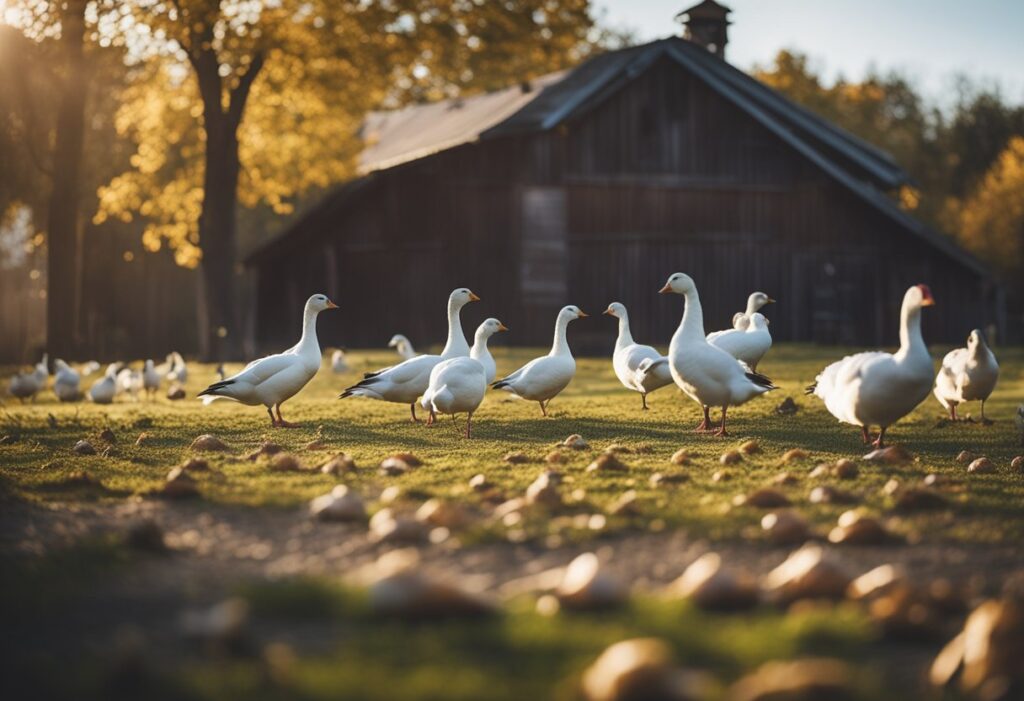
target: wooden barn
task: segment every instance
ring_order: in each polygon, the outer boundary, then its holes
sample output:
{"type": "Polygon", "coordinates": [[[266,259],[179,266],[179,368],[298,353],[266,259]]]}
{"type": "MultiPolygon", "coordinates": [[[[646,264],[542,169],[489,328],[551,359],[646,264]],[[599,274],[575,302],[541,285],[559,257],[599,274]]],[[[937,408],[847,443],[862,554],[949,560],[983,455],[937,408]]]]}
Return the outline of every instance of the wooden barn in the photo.
{"type": "Polygon", "coordinates": [[[596,315],[616,299],[629,307],[637,340],[666,345],[682,313],[682,300],[656,294],[670,272],[689,272],[698,283],[708,330],[726,327],[751,291],[764,290],[779,302],[766,310],[776,340],[850,344],[896,344],[900,300],[908,284],[929,283],[939,304],[924,320],[928,342],[962,341],[971,328],[1000,322],[1001,296],[987,269],[955,244],[899,208],[895,195],[910,177],[889,155],[786,99],[725,61],[727,9],[708,0],[685,12],[686,34],[596,56],[578,67],[492,93],[371,115],[366,122],[360,177],[342,185],[246,260],[256,277],[252,311],[257,346],[280,345],[296,334],[305,297],[324,290],[342,306],[336,322],[322,325],[323,342],[356,347],[381,346],[397,331],[424,347],[443,342],[445,297],[454,286],[469,286],[484,300],[467,308],[463,321],[468,334],[485,316],[496,316],[512,329],[506,341],[523,345],[548,344],[556,309],[571,302],[597,317],[574,325],[570,337],[578,352],[607,352],[614,336],[613,321],[596,315]]]}

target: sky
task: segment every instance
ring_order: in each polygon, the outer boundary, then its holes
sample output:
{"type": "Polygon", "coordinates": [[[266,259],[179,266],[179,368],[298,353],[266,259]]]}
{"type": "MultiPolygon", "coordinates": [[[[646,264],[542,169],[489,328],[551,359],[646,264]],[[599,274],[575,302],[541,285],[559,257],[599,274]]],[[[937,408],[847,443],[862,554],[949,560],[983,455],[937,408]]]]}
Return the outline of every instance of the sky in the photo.
{"type": "MultiPolygon", "coordinates": [[[[742,69],[768,64],[781,48],[797,49],[811,57],[814,66],[831,80],[840,74],[853,81],[863,76],[872,64],[880,70],[897,69],[913,78],[927,95],[941,104],[952,97],[953,78],[958,72],[999,86],[1008,100],[1024,103],[1024,2],[1017,0],[764,0],[719,0],[731,9],[727,60],[742,69]]],[[[699,0],[594,0],[595,7],[606,12],[604,21],[611,26],[631,28],[642,41],[682,32],[672,18],[682,10],[696,4],[699,0]]]]}

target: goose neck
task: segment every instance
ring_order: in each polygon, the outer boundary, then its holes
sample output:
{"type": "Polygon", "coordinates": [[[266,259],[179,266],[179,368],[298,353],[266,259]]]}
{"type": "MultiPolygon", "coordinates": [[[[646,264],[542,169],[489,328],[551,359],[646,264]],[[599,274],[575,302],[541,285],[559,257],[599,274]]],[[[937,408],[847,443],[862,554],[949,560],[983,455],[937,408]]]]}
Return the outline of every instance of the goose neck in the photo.
{"type": "Polygon", "coordinates": [[[616,349],[621,349],[633,344],[634,342],[631,331],[628,315],[624,310],[618,318],[618,335],[616,343],[616,349]]]}
{"type": "Polygon", "coordinates": [[[685,303],[685,307],[683,317],[678,332],[682,340],[705,340],[705,335],[702,309],[698,293],[694,288],[684,293],[685,303]]]}
{"type": "Polygon", "coordinates": [[[549,356],[568,355],[572,355],[567,340],[567,327],[570,320],[571,319],[561,316],[556,321],[553,342],[549,356]]]}
{"type": "Polygon", "coordinates": [[[304,310],[303,326],[300,340],[296,347],[300,351],[310,348],[314,348],[319,349],[319,346],[316,329],[316,324],[318,312],[308,306],[304,310]]]}
{"type": "Polygon", "coordinates": [[[921,310],[919,306],[906,303],[901,310],[900,337],[900,348],[896,355],[900,360],[914,354],[927,353],[921,330],[921,310]]]}
{"type": "Polygon", "coordinates": [[[462,328],[460,314],[462,306],[454,300],[449,300],[447,312],[448,324],[448,334],[446,344],[441,355],[446,358],[469,355],[469,347],[462,328]]]}

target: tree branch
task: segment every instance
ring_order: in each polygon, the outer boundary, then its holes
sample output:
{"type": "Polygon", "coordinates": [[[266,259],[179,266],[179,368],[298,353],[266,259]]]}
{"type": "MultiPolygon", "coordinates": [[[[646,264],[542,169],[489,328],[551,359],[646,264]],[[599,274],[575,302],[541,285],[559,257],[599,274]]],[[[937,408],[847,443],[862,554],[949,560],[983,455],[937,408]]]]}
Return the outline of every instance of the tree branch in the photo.
{"type": "Polygon", "coordinates": [[[264,64],[265,58],[262,51],[258,51],[254,56],[246,72],[241,75],[237,86],[231,91],[227,113],[228,120],[233,127],[237,127],[241,120],[249,93],[252,85],[264,64]]]}

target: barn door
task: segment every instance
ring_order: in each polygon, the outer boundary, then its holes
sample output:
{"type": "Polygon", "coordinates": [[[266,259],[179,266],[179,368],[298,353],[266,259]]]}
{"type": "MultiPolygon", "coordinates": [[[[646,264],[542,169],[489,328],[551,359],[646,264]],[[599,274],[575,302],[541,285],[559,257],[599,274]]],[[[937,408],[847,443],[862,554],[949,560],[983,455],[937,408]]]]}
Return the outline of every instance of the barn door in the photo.
{"type": "Polygon", "coordinates": [[[567,259],[568,255],[566,200],[565,192],[562,188],[540,187],[527,187],[522,191],[521,230],[522,249],[520,267],[520,289],[524,305],[536,306],[558,306],[564,304],[567,298],[568,280],[567,259]]]}
{"type": "Polygon", "coordinates": [[[880,276],[877,260],[867,253],[844,251],[833,255],[817,252],[800,255],[794,260],[793,299],[801,308],[793,310],[799,321],[796,331],[796,338],[821,344],[861,346],[878,343],[880,334],[878,302],[880,276]]]}

